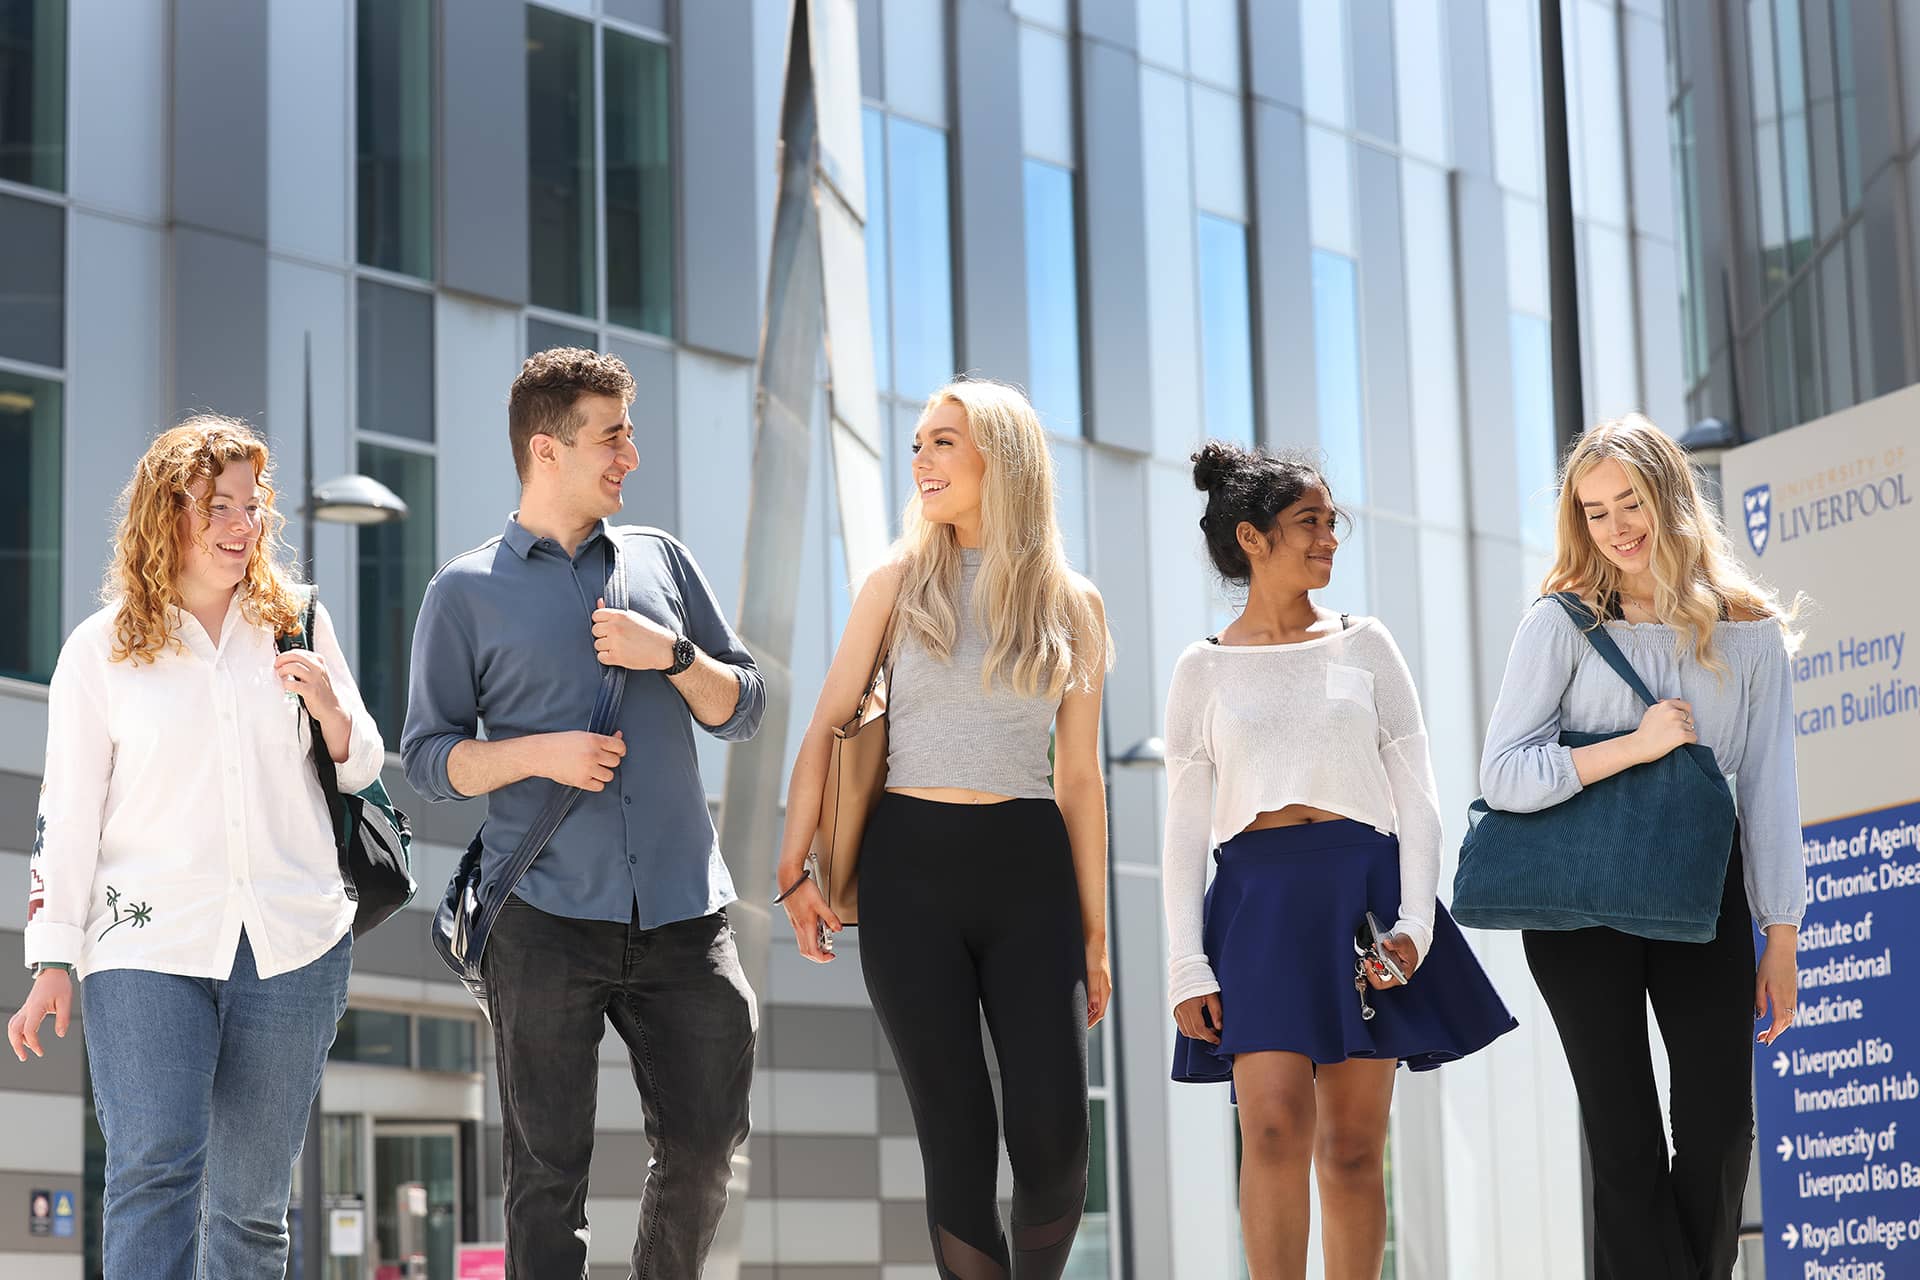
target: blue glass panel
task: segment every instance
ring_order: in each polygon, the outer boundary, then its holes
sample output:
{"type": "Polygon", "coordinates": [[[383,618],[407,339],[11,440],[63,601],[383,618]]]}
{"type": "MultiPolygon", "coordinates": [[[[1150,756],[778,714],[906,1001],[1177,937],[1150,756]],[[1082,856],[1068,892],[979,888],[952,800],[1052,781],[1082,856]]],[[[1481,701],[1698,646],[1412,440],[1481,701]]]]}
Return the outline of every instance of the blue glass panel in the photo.
{"type": "Polygon", "coordinates": [[[1326,459],[1326,473],[1337,503],[1362,506],[1367,500],[1362,367],[1359,343],[1356,264],[1350,258],[1323,250],[1314,250],[1312,263],[1317,401],[1320,444],[1326,459]]]}
{"type": "Polygon", "coordinates": [[[1028,317],[1030,356],[1030,398],[1045,425],[1059,434],[1083,436],[1078,287],[1073,175],[1070,171],[1042,161],[1026,159],[1024,178],[1028,317]]]}
{"type": "Polygon", "coordinates": [[[941,131],[897,118],[889,118],[887,183],[891,257],[891,305],[894,346],[894,392],[910,399],[922,399],[951,379],[955,371],[947,136],[941,131]]]}
{"type": "Polygon", "coordinates": [[[1255,440],[1254,393],[1247,244],[1244,225],[1202,213],[1198,218],[1197,241],[1198,248],[1205,430],[1209,436],[1252,445],[1255,440]]]}

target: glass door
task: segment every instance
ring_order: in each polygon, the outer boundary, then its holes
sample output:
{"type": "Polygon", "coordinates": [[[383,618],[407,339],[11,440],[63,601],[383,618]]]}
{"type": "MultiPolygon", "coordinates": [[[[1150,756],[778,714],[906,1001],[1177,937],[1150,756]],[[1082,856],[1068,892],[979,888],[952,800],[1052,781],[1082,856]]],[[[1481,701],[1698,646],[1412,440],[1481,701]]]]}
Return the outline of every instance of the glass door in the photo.
{"type": "Polygon", "coordinates": [[[374,1170],[375,1280],[454,1280],[454,1246],[458,1237],[459,1173],[459,1125],[451,1123],[421,1124],[392,1124],[376,1123],[374,1135],[374,1170]]]}

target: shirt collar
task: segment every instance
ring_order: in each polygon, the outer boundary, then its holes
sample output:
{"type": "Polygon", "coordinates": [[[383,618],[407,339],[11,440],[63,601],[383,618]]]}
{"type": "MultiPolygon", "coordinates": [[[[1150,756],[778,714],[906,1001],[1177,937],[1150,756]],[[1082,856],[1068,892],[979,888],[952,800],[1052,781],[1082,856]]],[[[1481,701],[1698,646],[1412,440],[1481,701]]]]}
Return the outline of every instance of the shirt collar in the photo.
{"type": "MultiPolygon", "coordinates": [[[[544,540],[526,528],[517,520],[518,511],[509,515],[503,534],[503,541],[523,560],[528,559],[533,549],[544,540]]],[[[609,535],[610,525],[603,517],[593,527],[581,545],[582,549],[593,544],[596,540],[609,535]]],[[[567,549],[570,554],[576,549],[567,549]]]]}

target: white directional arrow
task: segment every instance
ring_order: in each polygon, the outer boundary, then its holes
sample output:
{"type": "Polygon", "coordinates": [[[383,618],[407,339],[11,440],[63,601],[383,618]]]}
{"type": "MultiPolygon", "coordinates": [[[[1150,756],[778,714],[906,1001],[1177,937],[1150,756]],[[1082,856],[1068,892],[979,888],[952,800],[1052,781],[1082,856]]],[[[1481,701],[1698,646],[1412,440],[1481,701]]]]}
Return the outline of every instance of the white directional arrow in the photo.
{"type": "Polygon", "coordinates": [[[1772,1064],[1778,1076],[1783,1078],[1787,1073],[1790,1064],[1787,1056],[1782,1052],[1778,1052],[1772,1064]]]}
{"type": "Polygon", "coordinates": [[[1790,1160],[1793,1149],[1792,1141],[1787,1137],[1783,1135],[1776,1149],[1779,1153],[1783,1162],[1790,1160]]]}
{"type": "Polygon", "coordinates": [[[1790,1222],[1783,1231],[1781,1239],[1789,1250],[1797,1248],[1799,1234],[1794,1226],[1790,1222]]]}

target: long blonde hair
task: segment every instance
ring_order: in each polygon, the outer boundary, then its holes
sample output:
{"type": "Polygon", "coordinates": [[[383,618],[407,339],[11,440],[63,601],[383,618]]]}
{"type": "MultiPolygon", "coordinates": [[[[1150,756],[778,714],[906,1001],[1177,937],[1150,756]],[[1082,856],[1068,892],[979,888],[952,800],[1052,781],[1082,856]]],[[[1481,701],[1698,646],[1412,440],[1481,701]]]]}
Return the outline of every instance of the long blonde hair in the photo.
{"type": "Polygon", "coordinates": [[[191,490],[201,481],[210,486],[226,466],[241,462],[251,467],[260,496],[260,529],[238,589],[243,617],[251,624],[271,627],[277,636],[297,632],[303,602],[292,578],[280,562],[282,517],[275,509],[271,462],[266,444],[246,421],[213,414],[192,416],[154,438],[120,496],[120,513],[102,593],[103,602],[115,606],[113,661],[151,662],[174,638],[169,611],[183,603],[177,584],[183,561],[178,522],[183,511],[192,520],[205,519],[191,490]]]}
{"type": "Polygon", "coordinates": [[[1600,423],[1583,434],[1569,451],[1559,481],[1555,560],[1541,587],[1543,594],[1571,590],[1601,618],[1621,581],[1621,573],[1600,550],[1577,494],[1578,485],[1594,467],[1610,459],[1620,464],[1649,527],[1655,614],[1675,625],[1677,654],[1691,646],[1700,663],[1719,674],[1727,669],[1714,652],[1714,630],[1724,607],[1775,620],[1787,637],[1790,651],[1800,638],[1790,626],[1801,602],[1783,611],[1775,592],[1750,576],[1735,555],[1719,517],[1702,495],[1698,473],[1679,445],[1641,413],[1634,413],[1600,423]]]}
{"type": "MultiPolygon", "coordinates": [[[[995,675],[1021,696],[1059,697],[1070,688],[1091,688],[1096,660],[1103,671],[1112,664],[1112,641],[1068,565],[1056,516],[1054,470],[1045,432],[1026,397],[1013,386],[985,379],[963,379],[938,389],[927,401],[919,422],[945,403],[955,403],[966,415],[974,444],[986,462],[981,487],[982,558],[972,597],[972,612],[989,639],[981,683],[990,689],[995,675]]],[[[905,509],[902,535],[891,551],[902,572],[893,626],[894,640],[912,634],[937,660],[950,660],[959,627],[958,604],[962,568],[959,544],[952,526],[927,520],[917,490],[905,509]]]]}

